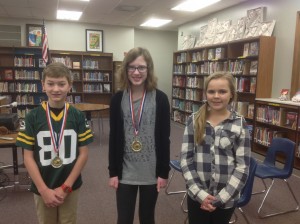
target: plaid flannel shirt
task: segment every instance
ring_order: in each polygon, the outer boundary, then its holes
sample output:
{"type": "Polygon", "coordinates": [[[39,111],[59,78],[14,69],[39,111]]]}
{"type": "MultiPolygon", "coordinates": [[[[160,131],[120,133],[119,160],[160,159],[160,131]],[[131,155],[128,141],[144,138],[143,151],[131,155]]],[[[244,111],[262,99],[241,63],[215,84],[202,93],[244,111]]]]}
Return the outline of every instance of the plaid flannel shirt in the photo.
{"type": "Polygon", "coordinates": [[[220,123],[219,125],[212,127],[209,122],[206,122],[204,141],[199,145],[194,143],[194,113],[189,117],[187,121],[183,137],[183,141],[181,151],[181,166],[184,177],[186,181],[187,189],[189,196],[200,203],[210,194],[218,198],[213,204],[218,207],[225,208],[234,207],[246,182],[248,175],[251,153],[249,132],[246,127],[246,123],[243,117],[239,116],[236,112],[232,112],[229,118],[220,123]]]}

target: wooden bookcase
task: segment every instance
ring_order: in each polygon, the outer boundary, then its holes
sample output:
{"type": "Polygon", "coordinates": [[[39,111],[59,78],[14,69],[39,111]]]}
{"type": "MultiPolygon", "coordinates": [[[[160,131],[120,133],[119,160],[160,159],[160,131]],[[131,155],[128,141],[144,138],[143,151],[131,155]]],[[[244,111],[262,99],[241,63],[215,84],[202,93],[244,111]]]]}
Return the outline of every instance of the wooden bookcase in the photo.
{"type": "MultiPolygon", "coordinates": [[[[22,119],[28,111],[39,104],[43,100],[47,99],[46,95],[42,90],[41,82],[42,76],[42,72],[45,66],[42,59],[42,52],[40,47],[0,47],[0,94],[8,96],[11,101],[18,101],[17,112],[22,119]]],[[[83,102],[92,103],[109,104],[113,91],[113,53],[102,53],[94,54],[85,52],[73,51],[64,51],[50,50],[50,62],[57,61],[64,63],[71,71],[73,78],[73,87],[71,92],[68,96],[68,101],[75,103],[83,102]]]]}
{"type": "Polygon", "coordinates": [[[204,99],[203,88],[205,79],[211,74],[217,71],[225,71],[229,72],[236,78],[237,94],[237,104],[233,106],[246,118],[249,124],[253,124],[254,109],[255,98],[259,97],[264,98],[271,97],[273,70],[275,47],[275,38],[262,36],[255,38],[251,38],[219,44],[179,51],[175,52],[173,56],[172,97],[172,119],[177,122],[184,124],[188,116],[193,112],[197,111],[202,104],[204,99]]]}
{"type": "MultiPolygon", "coordinates": [[[[300,120],[299,122],[300,114],[300,104],[290,101],[281,101],[276,99],[266,98],[257,98],[255,101],[256,114],[254,122],[253,141],[253,151],[266,156],[266,152],[270,143],[274,137],[283,137],[288,138],[296,143],[294,166],[295,168],[300,169],[300,120]]],[[[285,159],[278,155],[277,160],[282,161],[285,159]]]]}

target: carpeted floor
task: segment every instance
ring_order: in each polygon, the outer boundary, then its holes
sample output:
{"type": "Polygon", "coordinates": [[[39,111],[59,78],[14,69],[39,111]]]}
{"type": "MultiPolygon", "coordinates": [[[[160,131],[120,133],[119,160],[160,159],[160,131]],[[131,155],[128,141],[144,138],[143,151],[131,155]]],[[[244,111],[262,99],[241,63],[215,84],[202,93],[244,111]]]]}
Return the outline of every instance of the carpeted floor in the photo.
{"type": "MultiPolygon", "coordinates": [[[[95,122],[95,142],[90,145],[89,160],[83,172],[83,176],[84,184],[81,188],[78,212],[78,224],[112,224],[116,223],[116,214],[115,191],[108,187],[108,172],[107,168],[108,164],[107,160],[108,156],[108,120],[104,118],[104,131],[99,135],[98,131],[97,122],[95,122]],[[101,136],[101,145],[98,137],[101,136]]],[[[37,222],[32,193],[27,191],[27,186],[22,185],[16,189],[9,188],[4,199],[0,201],[0,224],[36,224],[37,222]]],[[[166,195],[163,190],[159,195],[156,210],[156,224],[183,224],[187,215],[181,211],[180,204],[183,195],[166,195]]],[[[296,224],[300,223],[300,212],[286,214],[271,218],[263,219],[258,218],[256,212],[262,197],[261,195],[254,195],[249,204],[243,208],[251,224],[296,224]]],[[[295,206],[292,202],[291,198],[284,184],[278,181],[270,199],[267,203],[267,210],[274,209],[281,207],[290,207],[295,206]]],[[[178,159],[181,143],[183,131],[183,126],[172,123],[171,136],[171,159],[178,159]]],[[[295,170],[294,174],[289,181],[296,194],[296,196],[300,202],[300,193],[299,189],[300,183],[299,170],[295,170]]],[[[184,182],[181,174],[177,173],[169,190],[180,190],[184,189],[184,182]]],[[[7,163],[12,163],[11,153],[11,149],[0,149],[0,161],[7,163]]],[[[20,172],[19,179],[21,184],[27,184],[28,180],[25,169],[20,167],[20,172]]],[[[256,179],[254,186],[254,192],[262,188],[260,181],[256,179]]],[[[237,224],[244,224],[246,223],[238,211],[236,211],[238,218],[237,224]]],[[[6,169],[4,172],[9,174],[10,178],[13,178],[11,169],[6,169]]],[[[19,150],[19,161],[22,162],[21,150],[19,150]]],[[[134,224],[138,224],[138,215],[136,215],[134,224]]],[[[254,157],[261,160],[262,156],[254,155],[254,157]]],[[[0,199],[4,192],[0,189],[0,199]]]]}

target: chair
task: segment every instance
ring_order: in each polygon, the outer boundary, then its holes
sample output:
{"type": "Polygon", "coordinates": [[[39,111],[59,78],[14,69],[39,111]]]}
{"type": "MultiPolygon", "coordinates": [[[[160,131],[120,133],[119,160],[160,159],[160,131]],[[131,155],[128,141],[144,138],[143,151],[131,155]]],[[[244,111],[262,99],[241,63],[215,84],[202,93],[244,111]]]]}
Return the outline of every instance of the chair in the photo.
{"type": "Polygon", "coordinates": [[[255,176],[261,179],[265,187],[263,191],[258,193],[265,193],[264,197],[260,205],[258,210],[258,214],[260,218],[264,218],[278,215],[283,214],[290,212],[294,212],[299,210],[299,203],[296,198],[294,193],[287,180],[291,176],[293,169],[295,146],[294,142],[286,138],[274,138],[271,143],[263,163],[257,165],[257,170],[256,168],[255,176]],[[288,189],[297,205],[294,209],[266,214],[262,215],[262,210],[266,199],[270,192],[274,183],[275,179],[282,179],[287,185],[288,189]],[[284,164],[282,168],[276,166],[276,157],[277,153],[284,154],[285,158],[284,164]],[[272,180],[270,185],[268,188],[264,180],[268,178],[272,180]]]}
{"type": "MultiPolygon", "coordinates": [[[[242,207],[248,204],[251,198],[253,185],[254,181],[256,166],[257,168],[257,163],[255,159],[251,157],[250,161],[249,174],[247,180],[243,189],[241,192],[241,195],[238,201],[237,206],[238,209],[241,213],[248,224],[249,224],[249,221],[241,207],[242,207]]],[[[231,223],[235,223],[237,219],[237,217],[235,213],[234,212],[235,219],[229,222],[231,223]]]]}
{"type": "Polygon", "coordinates": [[[187,213],[188,210],[184,208],[184,202],[187,196],[187,192],[186,190],[170,191],[169,192],[169,187],[171,183],[173,178],[176,171],[181,173],[182,174],[181,166],[180,165],[180,161],[178,160],[171,160],[169,164],[172,170],[171,175],[168,182],[166,187],[165,189],[165,193],[168,195],[180,194],[184,194],[184,195],[181,202],[181,208],[183,212],[187,213]]]}

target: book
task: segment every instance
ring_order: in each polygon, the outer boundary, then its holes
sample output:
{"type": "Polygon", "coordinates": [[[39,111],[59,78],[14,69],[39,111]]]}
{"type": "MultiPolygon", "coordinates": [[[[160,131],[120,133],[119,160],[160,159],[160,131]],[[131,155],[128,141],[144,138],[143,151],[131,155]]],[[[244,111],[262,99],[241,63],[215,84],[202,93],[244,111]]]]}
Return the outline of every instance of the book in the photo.
{"type": "Polygon", "coordinates": [[[213,60],[215,57],[215,49],[209,49],[208,52],[208,60],[213,60]]]}
{"type": "Polygon", "coordinates": [[[80,62],[73,62],[73,69],[80,69],[80,62]]]}
{"type": "Polygon", "coordinates": [[[255,93],[256,91],[256,78],[254,77],[252,78],[250,78],[250,93],[255,93]]]}
{"type": "Polygon", "coordinates": [[[46,66],[46,64],[43,59],[39,59],[39,68],[45,68],[46,66]]]}
{"type": "Polygon", "coordinates": [[[103,92],[107,93],[111,92],[110,88],[110,84],[103,84],[103,92]]]}
{"type": "Polygon", "coordinates": [[[216,48],[215,51],[215,59],[224,59],[225,57],[225,48],[223,47],[218,47],[220,48],[216,48]]]}
{"type": "Polygon", "coordinates": [[[73,81],[79,81],[80,79],[80,73],[78,72],[72,72],[71,76],[73,81]]]}
{"type": "Polygon", "coordinates": [[[75,95],[74,100],[75,105],[77,103],[81,103],[81,96],[76,96],[75,95]]]}
{"type": "Polygon", "coordinates": [[[258,56],[259,50],[258,42],[251,42],[249,48],[249,56],[258,56]]]}
{"type": "Polygon", "coordinates": [[[250,75],[257,75],[258,63],[258,61],[254,60],[256,61],[251,61],[250,66],[250,72],[249,70],[250,75]]]}
{"type": "Polygon", "coordinates": [[[249,43],[245,43],[244,45],[243,52],[243,57],[247,57],[249,54],[249,43]]]}
{"type": "Polygon", "coordinates": [[[249,104],[248,107],[248,112],[247,116],[248,118],[252,118],[253,120],[254,114],[254,104],[249,104]]]}
{"type": "Polygon", "coordinates": [[[296,126],[298,118],[298,113],[296,112],[295,112],[290,111],[286,112],[286,119],[285,126],[293,129],[296,129],[296,126]]]}
{"type": "Polygon", "coordinates": [[[4,72],[4,80],[13,80],[13,70],[11,69],[5,69],[4,72]]]}
{"type": "Polygon", "coordinates": [[[110,73],[104,73],[103,76],[103,81],[107,82],[110,81],[109,74],[110,73]]]}
{"type": "Polygon", "coordinates": [[[247,60],[244,60],[243,62],[242,71],[242,75],[249,75],[250,74],[250,70],[251,62],[247,60]]]}
{"type": "Polygon", "coordinates": [[[244,117],[247,117],[248,113],[248,110],[249,102],[244,102],[238,101],[236,107],[237,107],[236,110],[238,114],[244,117]]]}

